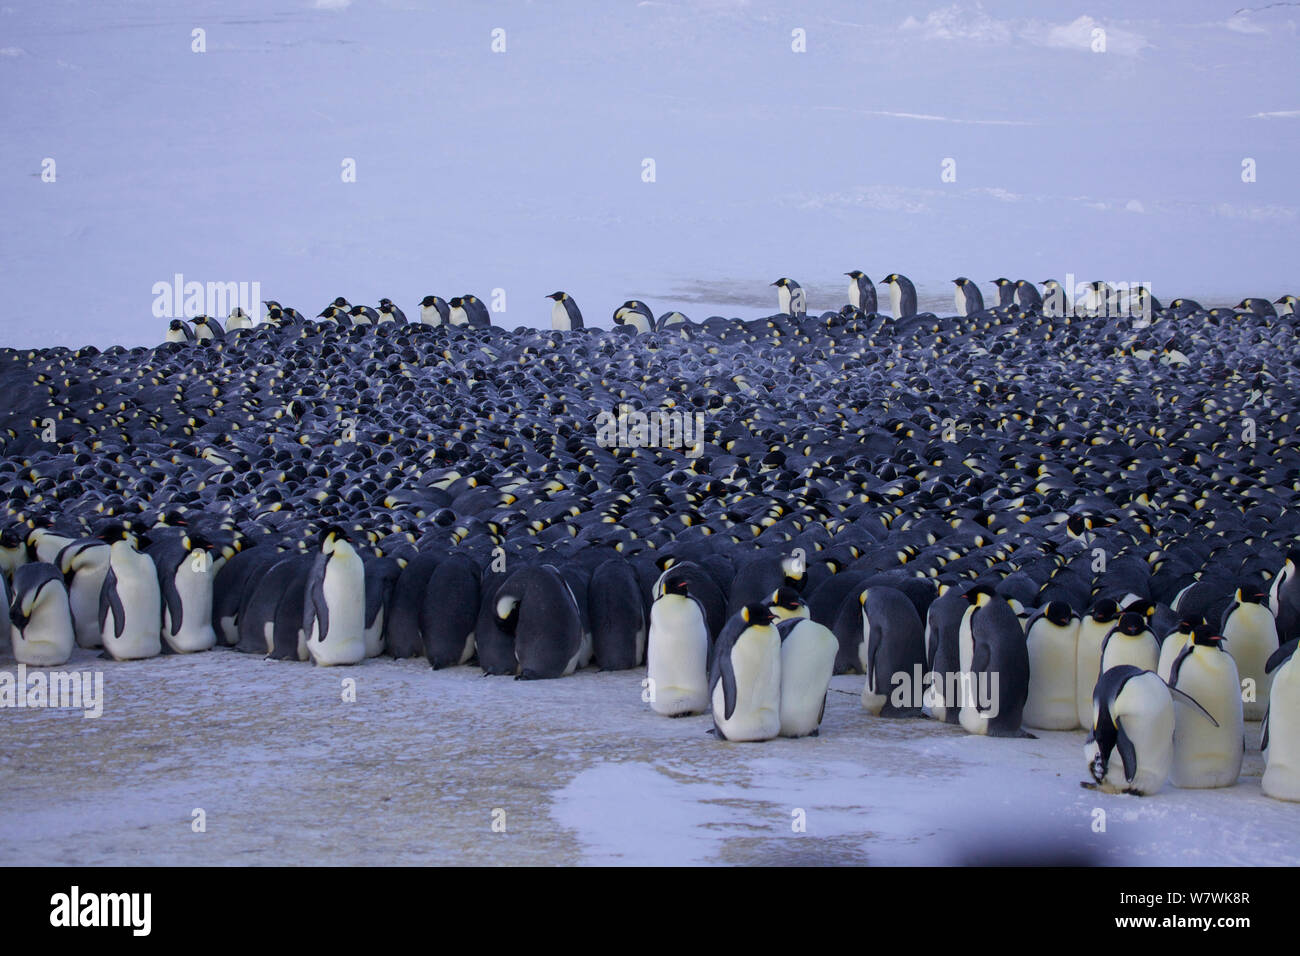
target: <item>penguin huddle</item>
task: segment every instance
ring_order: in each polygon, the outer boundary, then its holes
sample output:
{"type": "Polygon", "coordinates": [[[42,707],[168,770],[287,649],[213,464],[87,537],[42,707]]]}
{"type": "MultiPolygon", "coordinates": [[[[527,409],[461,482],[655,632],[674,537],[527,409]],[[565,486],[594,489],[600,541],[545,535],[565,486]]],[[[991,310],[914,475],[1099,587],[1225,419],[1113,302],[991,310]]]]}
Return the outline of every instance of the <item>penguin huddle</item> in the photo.
{"type": "Polygon", "coordinates": [[[807,314],[797,282],[777,287],[790,310],[761,319],[655,320],[640,300],[624,302],[611,329],[579,327],[560,292],[568,329],[493,328],[480,299],[428,297],[411,323],[388,301],[373,309],[336,300],[314,319],[270,301],[265,322],[171,340],[155,348],[0,350],[0,558],[14,659],[40,667],[62,663],[77,645],[123,660],[220,648],[331,667],[389,654],[527,679],[556,679],[588,666],[614,671],[645,666],[651,712],[711,715],[717,734],[736,741],[810,735],[820,727],[831,673],[860,673],[862,707],[883,719],[924,715],[996,738],[1084,726],[1091,782],[1133,792],[1235,782],[1230,742],[1246,720],[1264,720],[1265,794],[1300,801],[1300,517],[1298,315],[1251,298],[1225,311],[1178,299],[1141,322],[1098,312],[1053,317],[1018,294],[989,310],[961,285],[965,315],[916,314],[914,286],[898,273],[886,277],[895,317],[866,310],[876,286],[850,272],[852,300],[838,311],[807,314]],[[696,447],[635,434],[610,446],[596,440],[599,417],[703,415],[704,430],[696,447]]]}

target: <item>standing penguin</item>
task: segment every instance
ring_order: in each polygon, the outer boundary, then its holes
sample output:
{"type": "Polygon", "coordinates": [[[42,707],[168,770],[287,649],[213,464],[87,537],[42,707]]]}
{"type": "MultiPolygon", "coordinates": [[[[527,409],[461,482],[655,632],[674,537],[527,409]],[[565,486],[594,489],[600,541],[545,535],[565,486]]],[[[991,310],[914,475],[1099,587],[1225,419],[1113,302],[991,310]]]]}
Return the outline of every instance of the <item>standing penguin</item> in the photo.
{"type": "Polygon", "coordinates": [[[858,596],[862,617],[862,637],[858,649],[859,664],[865,677],[861,698],[862,707],[874,716],[895,717],[920,716],[920,706],[915,703],[926,664],[923,626],[914,604],[900,591],[886,586],[873,586],[862,591],[858,596]],[[899,699],[901,676],[902,688],[911,690],[899,699]]]}
{"type": "Polygon", "coordinates": [[[208,650],[215,646],[216,636],[212,623],[213,587],[213,561],[202,536],[193,535],[179,538],[171,538],[150,546],[146,551],[156,567],[162,600],[162,637],[171,651],[178,653],[188,653],[208,650]]]}
{"type": "Polygon", "coordinates": [[[1264,671],[1269,658],[1280,646],[1275,619],[1267,604],[1267,595],[1250,588],[1239,588],[1223,615],[1219,630],[1228,651],[1235,661],[1242,681],[1250,681],[1250,687],[1253,691],[1243,705],[1245,720],[1262,720],[1267,713],[1272,677],[1264,671]]]}
{"type": "Polygon", "coordinates": [[[1100,674],[1093,696],[1092,730],[1084,744],[1084,752],[1094,783],[1083,785],[1088,788],[1141,796],[1158,792],[1168,779],[1173,764],[1175,716],[1172,696],[1187,695],[1172,691],[1155,672],[1128,665],[1119,665],[1100,674]],[[1112,758],[1116,750],[1121,759],[1118,765],[1112,758]]]}
{"type": "Polygon", "coordinates": [[[624,558],[615,557],[602,562],[593,573],[587,588],[588,616],[592,633],[594,659],[599,670],[620,670],[639,666],[644,658],[648,631],[644,604],[641,598],[639,581],[633,568],[624,558]]]}
{"type": "Polygon", "coordinates": [[[99,597],[109,564],[110,546],[95,538],[76,539],[60,551],[55,563],[68,583],[69,602],[78,646],[84,648],[96,648],[102,646],[98,621],[99,597]]]}
{"type": "Polygon", "coordinates": [[[156,657],[161,651],[162,598],[154,563],[150,557],[137,550],[137,538],[122,525],[114,524],[100,535],[110,544],[109,566],[100,593],[99,620],[101,641],[107,655],[118,661],[156,657]]]}
{"type": "Polygon", "coordinates": [[[927,652],[925,711],[936,720],[954,724],[958,722],[959,703],[956,691],[960,675],[960,659],[958,643],[961,623],[969,604],[962,590],[949,585],[944,585],[939,596],[930,606],[927,612],[925,636],[927,652]]]}
{"type": "Polygon", "coordinates": [[[1030,682],[1023,718],[1025,727],[1048,730],[1070,730],[1079,727],[1077,701],[1077,645],[1080,621],[1066,602],[1052,601],[1031,617],[1026,628],[1026,640],[1029,654],[1030,682]]]}
{"type": "Polygon", "coordinates": [[[794,316],[805,315],[807,310],[805,293],[801,286],[792,279],[782,277],[770,284],[778,289],[778,311],[783,314],[794,316]]]}
{"type": "Polygon", "coordinates": [[[1196,627],[1204,623],[1202,618],[1198,615],[1183,618],[1174,629],[1166,635],[1161,643],[1156,670],[1159,676],[1168,683],[1170,679],[1173,663],[1184,648],[1192,641],[1196,627]]]}
{"type": "Polygon", "coordinates": [[[689,591],[689,578],[675,568],[669,568],[661,580],[662,592],[651,607],[647,651],[647,674],[651,705],[656,713],[674,717],[700,713],[709,707],[709,660],[710,638],[704,607],[689,591]]]}
{"type": "Polygon", "coordinates": [[[28,562],[14,572],[13,591],[10,608],[12,652],[17,663],[35,666],[58,666],[68,661],[75,644],[75,639],[66,586],[57,568],[52,564],[41,562],[28,562]]]}
{"type": "Polygon", "coordinates": [[[1102,644],[1100,673],[1120,664],[1129,664],[1144,670],[1157,670],[1160,653],[1160,641],[1149,631],[1145,618],[1135,611],[1121,614],[1116,624],[1108,633],[1102,644]]]}
{"type": "Polygon", "coordinates": [[[239,306],[235,306],[228,315],[225,324],[226,331],[230,332],[252,328],[254,324],[252,318],[239,306]]]}
{"type": "Polygon", "coordinates": [[[780,736],[787,737],[817,736],[824,716],[826,699],[839,645],[835,635],[823,625],[804,617],[795,616],[784,619],[777,625],[781,641],[780,674],[780,736]]]}
{"type": "Polygon", "coordinates": [[[423,656],[424,644],[421,629],[422,620],[421,611],[425,602],[430,578],[443,558],[440,552],[426,551],[418,554],[406,564],[395,582],[386,620],[384,641],[387,654],[397,659],[423,656]]]}
{"type": "Polygon", "coordinates": [[[180,318],[170,320],[164,342],[171,343],[186,343],[195,341],[195,335],[189,324],[180,318]]]}
{"type": "Polygon", "coordinates": [[[445,300],[435,295],[427,295],[421,301],[420,324],[435,326],[450,324],[449,319],[450,308],[445,300]]]}
{"type": "Polygon", "coordinates": [[[1269,607],[1275,616],[1277,632],[1280,643],[1284,644],[1300,636],[1300,549],[1293,549],[1288,552],[1283,566],[1274,577],[1269,591],[1269,607]]]}
{"type": "Polygon", "coordinates": [[[553,679],[569,675],[576,669],[583,640],[581,616],[574,595],[561,573],[551,565],[533,565],[516,573],[497,591],[498,615],[514,637],[515,653],[519,669],[516,679],[525,680],[553,679]],[[509,604],[503,618],[499,611],[509,604]]]}
{"type": "Polygon", "coordinates": [[[993,594],[987,587],[979,586],[966,593],[970,605],[962,619],[959,635],[959,649],[961,670],[959,723],[968,733],[1004,737],[1032,737],[1020,728],[1029,684],[1029,658],[1024,631],[1015,612],[1005,600],[993,594]]]}
{"type": "Polygon", "coordinates": [[[1079,724],[1085,728],[1091,726],[1094,690],[1100,671],[1102,643],[1120,614],[1118,603],[1110,598],[1101,598],[1095,602],[1090,612],[1081,620],[1078,635],[1076,663],[1076,696],[1079,724]]]}
{"type": "Polygon", "coordinates": [[[1235,785],[1240,775],[1245,746],[1242,696],[1237,667],[1232,657],[1223,647],[1223,639],[1206,626],[1198,628],[1192,642],[1180,654],[1172,668],[1170,686],[1195,700],[1200,706],[1195,708],[1180,697],[1175,698],[1174,755],[1170,781],[1179,788],[1215,788],[1235,785]]]}
{"type": "Polygon", "coordinates": [[[225,338],[225,332],[217,319],[204,315],[198,315],[193,320],[193,328],[196,341],[206,341],[225,338]]]}
{"type": "Polygon", "coordinates": [[[575,301],[566,292],[558,291],[545,297],[552,299],[554,303],[552,309],[552,329],[564,331],[583,329],[584,324],[582,315],[575,301]]]}
{"type": "Polygon", "coordinates": [[[1267,662],[1266,670],[1272,677],[1269,708],[1262,727],[1261,748],[1265,762],[1265,770],[1261,783],[1263,794],[1277,799],[1300,802],[1300,658],[1296,654],[1300,639],[1293,639],[1278,649],[1267,662]]]}
{"type": "Polygon", "coordinates": [[[465,554],[452,554],[435,568],[428,580],[421,612],[420,631],[426,658],[434,669],[468,663],[475,651],[475,625],[481,601],[479,567],[465,554]]]}
{"type": "Polygon", "coordinates": [[[779,735],[781,727],[781,641],[771,609],[762,604],[752,604],[745,607],[727,623],[717,641],[709,681],[710,696],[715,729],[718,736],[730,741],[758,741],[771,739],[779,735]]]}
{"type": "Polygon", "coordinates": [[[364,561],[366,602],[364,621],[367,658],[376,657],[384,652],[386,623],[396,583],[402,571],[400,563],[392,557],[380,557],[364,561]]]}
{"type": "Polygon", "coordinates": [[[855,308],[867,315],[878,311],[877,292],[875,286],[866,274],[860,270],[855,270],[844,274],[851,279],[848,291],[848,303],[855,308]]]}
{"type": "Polygon", "coordinates": [[[319,550],[308,578],[302,629],[307,636],[307,649],[314,663],[320,666],[357,664],[366,658],[364,617],[365,605],[365,576],[363,563],[341,527],[331,526],[322,531],[319,538],[319,550]]]}
{"type": "Polygon", "coordinates": [[[954,285],[954,300],[957,316],[968,316],[984,310],[983,296],[977,285],[967,277],[959,277],[951,281],[954,285]]]}
{"type": "Polygon", "coordinates": [[[914,284],[906,277],[896,273],[885,276],[884,283],[888,285],[892,312],[895,319],[907,318],[917,314],[917,296],[914,284]]]}

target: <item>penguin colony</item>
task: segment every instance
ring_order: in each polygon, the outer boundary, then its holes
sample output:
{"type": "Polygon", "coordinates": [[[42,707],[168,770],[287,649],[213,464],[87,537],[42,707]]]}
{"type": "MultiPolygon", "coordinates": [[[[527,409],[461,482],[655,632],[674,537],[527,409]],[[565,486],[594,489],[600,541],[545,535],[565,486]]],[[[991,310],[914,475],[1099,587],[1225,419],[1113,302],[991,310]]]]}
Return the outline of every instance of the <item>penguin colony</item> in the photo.
{"type": "Polygon", "coordinates": [[[28,666],[59,666],[78,645],[121,661],[223,648],[276,659],[345,666],[386,654],[528,679],[558,678],[583,667],[646,669],[644,698],[658,715],[712,714],[715,735],[737,742],[818,734],[832,674],[862,674],[861,706],[881,718],[931,718],[995,737],[1084,728],[1088,786],[1145,795],[1164,787],[1227,787],[1239,779],[1246,720],[1262,720],[1265,795],[1300,801],[1300,363],[1294,295],[1215,310],[1137,290],[1120,316],[1115,291],[1101,282],[1066,310],[1058,283],[996,280],[998,305],[987,308],[975,281],[954,279],[955,316],[917,313],[915,286],[898,273],[884,279],[891,314],[880,313],[875,284],[855,269],[843,309],[811,316],[798,282],[777,280],[779,313],[760,320],[691,319],[628,299],[612,314],[614,329],[587,328],[572,295],[552,293],[552,330],[495,328],[477,296],[425,297],[413,322],[387,298],[376,309],[337,298],[313,319],[273,301],[259,324],[245,313],[172,321],[160,348],[0,350],[0,522],[0,595],[10,608],[12,656],[28,666]],[[702,415],[703,433],[650,441],[647,420],[702,415]],[[631,426],[631,440],[600,441],[601,418],[631,426]]]}

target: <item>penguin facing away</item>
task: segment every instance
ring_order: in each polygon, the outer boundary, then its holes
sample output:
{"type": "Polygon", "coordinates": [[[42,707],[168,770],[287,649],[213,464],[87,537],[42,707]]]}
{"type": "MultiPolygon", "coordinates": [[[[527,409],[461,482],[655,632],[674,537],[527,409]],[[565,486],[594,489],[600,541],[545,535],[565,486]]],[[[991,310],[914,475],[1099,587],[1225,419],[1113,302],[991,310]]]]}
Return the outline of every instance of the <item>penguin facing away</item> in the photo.
{"type": "Polygon", "coordinates": [[[319,666],[357,664],[366,658],[364,617],[365,605],[365,576],[363,563],[341,527],[331,526],[321,532],[319,550],[307,581],[307,592],[304,604],[303,630],[307,637],[307,648],[313,662],[319,666]]]}

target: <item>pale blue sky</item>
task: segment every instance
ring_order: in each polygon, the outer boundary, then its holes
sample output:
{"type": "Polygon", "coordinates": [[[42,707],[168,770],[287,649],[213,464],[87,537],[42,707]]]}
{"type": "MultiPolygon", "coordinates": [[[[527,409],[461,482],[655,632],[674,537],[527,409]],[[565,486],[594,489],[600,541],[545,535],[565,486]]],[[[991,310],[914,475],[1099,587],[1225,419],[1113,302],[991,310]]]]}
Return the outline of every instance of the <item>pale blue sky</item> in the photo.
{"type": "Polygon", "coordinates": [[[263,294],[313,314],[337,294],[368,304],[387,294],[412,313],[421,295],[506,292],[505,325],[548,325],[551,290],[567,289],[597,325],[627,296],[645,297],[655,309],[751,316],[773,311],[772,279],[789,274],[806,285],[813,310],[844,303],[843,271],[902,272],[949,303],[947,280],[962,273],[982,283],[996,276],[1147,281],[1162,299],[1185,295],[1214,300],[1300,291],[1295,262],[1299,208],[1300,82],[1295,65],[1300,4],[1279,4],[1238,14],[1234,1],[1147,4],[658,2],[590,3],[251,2],[0,0],[0,286],[0,345],[156,343],[166,323],[150,314],[156,281],[260,281],[263,294]],[[207,53],[191,53],[192,29],[206,29],[207,53]],[[343,158],[356,159],[357,182],[340,182],[343,158]],[[940,182],[940,162],[955,159],[957,182],[940,182]],[[41,182],[43,158],[56,160],[57,182],[41,182]],[[505,29],[506,53],[492,53],[492,29],[505,29]],[[1242,183],[1241,162],[1256,160],[1257,182],[1242,183]],[[1092,52],[1094,28],[1106,30],[1106,52],[1092,52]],[[805,30],[807,52],[791,51],[794,29],[805,30]],[[656,182],[641,181],[645,157],[656,161],[656,182]]]}

